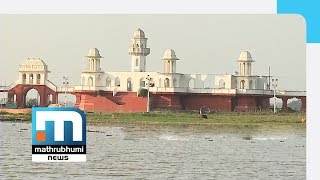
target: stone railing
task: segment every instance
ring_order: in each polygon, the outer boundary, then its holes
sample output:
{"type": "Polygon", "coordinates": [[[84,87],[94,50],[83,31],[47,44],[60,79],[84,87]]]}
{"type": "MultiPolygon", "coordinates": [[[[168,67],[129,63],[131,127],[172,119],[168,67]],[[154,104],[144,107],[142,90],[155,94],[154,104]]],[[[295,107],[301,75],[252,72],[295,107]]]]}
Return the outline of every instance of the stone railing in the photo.
{"type": "Polygon", "coordinates": [[[281,95],[284,96],[306,96],[306,91],[292,90],[276,90],[276,95],[281,96],[281,95]]]}
{"type": "Polygon", "coordinates": [[[268,95],[272,95],[273,93],[274,92],[270,90],[256,89],[237,89],[236,92],[237,90],[237,94],[253,94],[268,95]]]}
{"type": "Polygon", "coordinates": [[[145,55],[148,55],[150,52],[150,48],[136,48],[130,47],[132,48],[128,48],[128,52],[131,54],[141,53],[145,55]]]}
{"type": "Polygon", "coordinates": [[[46,80],[45,85],[54,91],[57,92],[58,89],[57,86],[50,81],[48,80],[46,80]]]}
{"type": "Polygon", "coordinates": [[[202,93],[217,94],[236,94],[236,89],[226,89],[210,88],[188,88],[188,92],[191,93],[202,93]]]}
{"type": "MultiPolygon", "coordinates": [[[[179,87],[149,87],[149,91],[152,92],[166,92],[187,93],[191,93],[218,94],[249,94],[264,95],[268,95],[273,96],[273,90],[251,89],[237,89],[215,88],[199,88],[179,87]]],[[[118,88],[120,87],[108,86],[87,86],[77,85],[79,86],[69,87],[67,88],[67,92],[82,91],[97,91],[101,90],[106,91],[112,91],[114,95],[118,92],[121,91],[125,91],[118,88]]],[[[302,91],[294,90],[296,91],[281,90],[277,90],[276,92],[276,96],[306,96],[306,91],[302,91]]],[[[60,87],[58,92],[65,92],[65,87],[60,87]]],[[[52,84],[51,83],[52,88],[56,88],[56,86],[52,84]]],[[[48,85],[46,84],[49,87],[48,85]]]]}
{"type": "Polygon", "coordinates": [[[74,92],[74,87],[60,87],[58,91],[61,92],[74,92]]]}
{"type": "MultiPolygon", "coordinates": [[[[97,91],[101,90],[106,91],[113,91],[114,89],[114,87],[107,86],[109,87],[103,86],[86,86],[78,85],[71,88],[73,88],[72,92],[73,91],[97,91]]],[[[62,89],[64,89],[63,87],[62,89]]]]}
{"type": "Polygon", "coordinates": [[[19,82],[18,80],[16,81],[15,82],[10,84],[10,85],[5,87],[5,90],[9,90],[13,88],[20,83],[19,82]]]}
{"type": "Polygon", "coordinates": [[[187,92],[187,88],[183,87],[149,87],[149,91],[152,92],[187,92]]]}

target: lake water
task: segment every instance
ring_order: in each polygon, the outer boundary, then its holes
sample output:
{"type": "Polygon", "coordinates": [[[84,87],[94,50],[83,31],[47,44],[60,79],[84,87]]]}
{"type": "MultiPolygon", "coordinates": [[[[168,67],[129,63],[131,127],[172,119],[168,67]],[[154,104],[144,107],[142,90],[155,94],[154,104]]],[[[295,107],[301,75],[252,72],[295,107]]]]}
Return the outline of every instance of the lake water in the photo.
{"type": "Polygon", "coordinates": [[[232,127],[170,127],[148,126],[128,126],[124,127],[108,126],[88,126],[87,129],[95,132],[87,132],[87,162],[83,163],[31,163],[31,123],[22,123],[0,122],[0,179],[48,179],[52,178],[65,179],[191,179],[291,179],[306,179],[306,133],[304,128],[232,127]]]}

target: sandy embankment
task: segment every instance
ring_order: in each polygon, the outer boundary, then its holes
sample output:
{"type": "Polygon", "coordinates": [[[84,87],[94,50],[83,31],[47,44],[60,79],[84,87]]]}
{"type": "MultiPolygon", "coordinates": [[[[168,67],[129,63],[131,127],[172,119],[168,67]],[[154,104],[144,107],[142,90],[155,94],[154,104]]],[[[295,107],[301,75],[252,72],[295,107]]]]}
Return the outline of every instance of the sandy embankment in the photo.
{"type": "Polygon", "coordinates": [[[22,114],[20,113],[24,114],[31,113],[32,109],[31,108],[19,109],[8,109],[4,108],[0,110],[2,111],[14,114],[22,114]]]}

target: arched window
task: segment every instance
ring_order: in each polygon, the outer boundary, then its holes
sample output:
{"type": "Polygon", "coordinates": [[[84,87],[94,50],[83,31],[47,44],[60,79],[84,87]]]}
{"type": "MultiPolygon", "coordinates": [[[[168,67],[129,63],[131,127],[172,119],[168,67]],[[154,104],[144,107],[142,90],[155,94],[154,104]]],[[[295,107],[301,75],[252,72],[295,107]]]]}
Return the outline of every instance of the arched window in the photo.
{"type": "Polygon", "coordinates": [[[138,66],[139,64],[139,59],[137,58],[135,62],[135,66],[138,66]]]}
{"type": "Polygon", "coordinates": [[[240,83],[240,89],[245,89],[245,80],[241,80],[240,83]]]}
{"type": "Polygon", "coordinates": [[[111,80],[108,76],[106,79],[106,85],[107,87],[111,87],[111,80]]]}
{"type": "Polygon", "coordinates": [[[220,88],[224,89],[225,87],[225,82],[222,78],[219,82],[219,88],[220,88]]]}
{"type": "Polygon", "coordinates": [[[177,85],[177,81],[175,77],[173,80],[173,87],[176,87],[177,85]]]}
{"type": "Polygon", "coordinates": [[[16,94],[14,94],[12,98],[12,103],[15,104],[16,104],[16,94]]]}
{"type": "Polygon", "coordinates": [[[249,89],[254,89],[253,86],[253,81],[251,79],[249,82],[249,89]]]}
{"type": "Polygon", "coordinates": [[[115,82],[115,87],[120,87],[120,81],[119,77],[116,77],[115,82]]]}
{"type": "Polygon", "coordinates": [[[22,74],[22,84],[26,84],[26,74],[22,74]]]}
{"type": "Polygon", "coordinates": [[[166,78],[164,82],[164,86],[166,87],[170,87],[170,82],[169,78],[166,78]]]}
{"type": "Polygon", "coordinates": [[[41,76],[40,74],[37,74],[36,84],[40,84],[41,76]]]}
{"type": "Polygon", "coordinates": [[[88,79],[88,86],[93,86],[93,79],[94,78],[90,77],[88,79]]]}
{"type": "Polygon", "coordinates": [[[128,78],[127,81],[127,91],[132,91],[132,83],[131,78],[128,78]]]}
{"type": "Polygon", "coordinates": [[[30,74],[29,79],[29,84],[33,84],[34,77],[33,74],[30,74]]]}
{"type": "Polygon", "coordinates": [[[144,78],[141,78],[140,81],[140,87],[145,87],[145,82],[144,78]]]}
{"type": "Polygon", "coordinates": [[[238,82],[235,78],[235,89],[239,88],[238,87],[238,82]]]}
{"type": "Polygon", "coordinates": [[[246,74],[245,63],[243,63],[243,74],[245,75],[246,74]]]}

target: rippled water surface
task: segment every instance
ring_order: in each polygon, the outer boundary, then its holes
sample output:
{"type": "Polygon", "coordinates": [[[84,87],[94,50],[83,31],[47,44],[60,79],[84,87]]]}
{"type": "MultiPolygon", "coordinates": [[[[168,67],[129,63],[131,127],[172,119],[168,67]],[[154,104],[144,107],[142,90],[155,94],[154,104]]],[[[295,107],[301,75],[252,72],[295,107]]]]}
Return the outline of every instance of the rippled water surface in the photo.
{"type": "Polygon", "coordinates": [[[199,127],[171,127],[137,126],[116,127],[112,126],[90,126],[86,128],[92,132],[87,132],[87,162],[83,163],[31,163],[31,123],[18,123],[0,122],[0,179],[47,179],[51,178],[68,179],[154,179],[280,179],[305,179],[306,157],[305,142],[306,144],[305,129],[301,128],[235,127],[213,127],[209,128],[199,127]]]}

